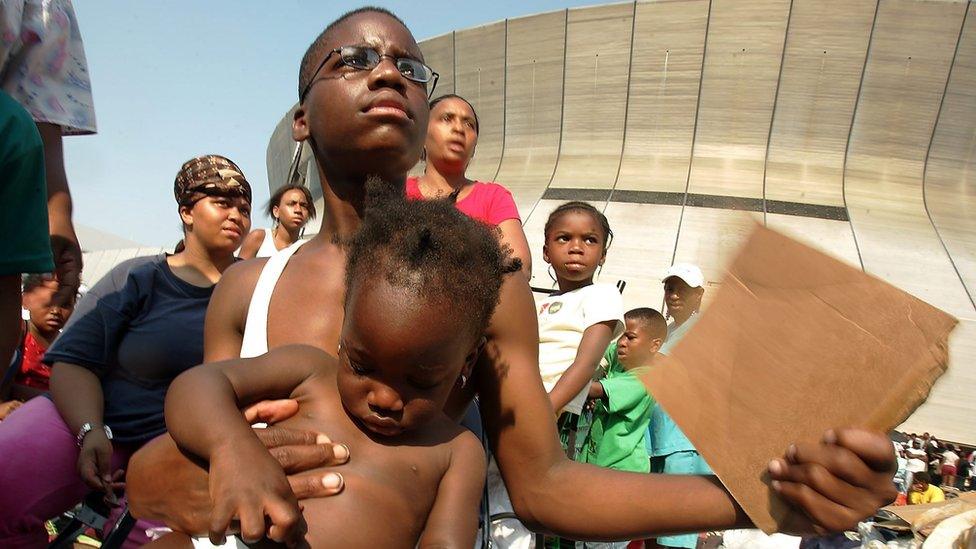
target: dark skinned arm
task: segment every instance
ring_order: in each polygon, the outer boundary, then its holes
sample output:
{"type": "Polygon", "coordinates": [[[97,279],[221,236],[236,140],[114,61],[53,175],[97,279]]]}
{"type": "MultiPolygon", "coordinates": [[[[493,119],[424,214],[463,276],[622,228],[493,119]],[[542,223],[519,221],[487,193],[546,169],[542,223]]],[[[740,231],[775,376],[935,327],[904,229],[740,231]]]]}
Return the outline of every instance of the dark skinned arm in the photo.
{"type": "Polygon", "coordinates": [[[255,257],[268,232],[262,229],[258,229],[250,232],[245,238],[237,257],[243,259],[251,259],[255,257]]]}
{"type": "Polygon", "coordinates": [[[498,226],[500,232],[500,236],[499,240],[503,247],[507,246],[512,251],[512,257],[520,259],[522,264],[521,270],[527,277],[531,277],[531,252],[522,225],[518,219],[509,219],[501,222],[498,226]]]}
{"type": "Polygon", "coordinates": [[[582,391],[592,379],[598,365],[613,337],[613,330],[618,321],[605,321],[588,326],[584,332],[575,359],[562,375],[549,394],[553,409],[558,415],[566,405],[582,391]]]}
{"type": "Polygon", "coordinates": [[[604,388],[603,384],[597,381],[590,382],[587,398],[590,399],[606,399],[606,392],[604,388]]]}
{"type": "Polygon", "coordinates": [[[55,296],[55,303],[63,306],[74,302],[81,282],[82,260],[82,252],[72,223],[72,212],[73,206],[64,165],[62,145],[62,130],[60,126],[48,123],[38,123],[37,127],[42,139],[44,150],[48,205],[49,230],[56,274],[59,282],[59,288],[55,296]]]}
{"type": "Polygon", "coordinates": [[[21,305],[21,278],[20,274],[0,276],[0,364],[4,365],[3,371],[5,372],[17,347],[22,330],[20,326],[22,323],[20,315],[21,305]]]}
{"type": "Polygon", "coordinates": [[[486,471],[486,463],[484,450],[479,440],[470,432],[466,430],[454,440],[450,466],[440,482],[434,503],[417,548],[471,548],[474,544],[478,528],[477,509],[482,496],[486,471]],[[464,509],[470,510],[465,514],[464,509]]]}
{"type": "MultiPolygon", "coordinates": [[[[525,281],[510,276],[502,288],[502,296],[488,332],[489,342],[475,371],[479,384],[482,409],[490,441],[517,515],[532,528],[578,539],[630,539],[670,533],[726,529],[749,526],[748,519],[715,477],[651,475],[615,471],[567,460],[559,445],[551,409],[538,372],[538,338],[533,299],[525,281]]],[[[894,498],[894,489],[889,480],[893,459],[890,442],[882,434],[856,430],[840,430],[819,444],[796,444],[796,450],[771,468],[772,477],[779,481],[779,493],[810,516],[816,524],[815,530],[844,530],[894,498]]]]}
{"type": "Polygon", "coordinates": [[[120,477],[120,473],[111,471],[112,444],[102,428],[104,416],[104,396],[99,378],[91,371],[81,366],[60,362],[53,364],[50,382],[50,390],[53,401],[71,433],[78,433],[84,423],[92,423],[95,427],[85,436],[78,460],[78,467],[81,477],[89,487],[109,493],[118,486],[116,482],[120,477]]]}

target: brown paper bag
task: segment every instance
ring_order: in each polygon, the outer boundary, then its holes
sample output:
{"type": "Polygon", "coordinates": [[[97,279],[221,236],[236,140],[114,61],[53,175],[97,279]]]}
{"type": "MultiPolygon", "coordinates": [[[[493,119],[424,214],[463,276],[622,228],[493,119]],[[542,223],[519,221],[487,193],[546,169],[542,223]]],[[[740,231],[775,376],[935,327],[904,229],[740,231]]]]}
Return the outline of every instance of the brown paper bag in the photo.
{"type": "Polygon", "coordinates": [[[734,261],[709,308],[668,357],[655,364],[644,379],[651,393],[681,428],[754,523],[766,533],[807,525],[806,517],[778,497],[768,485],[767,465],[770,460],[782,456],[793,441],[819,441],[827,429],[851,426],[886,431],[896,427],[924,401],[936,379],[947,369],[947,337],[957,322],[953,317],[882,281],[767,228],[758,226],[734,261]]]}

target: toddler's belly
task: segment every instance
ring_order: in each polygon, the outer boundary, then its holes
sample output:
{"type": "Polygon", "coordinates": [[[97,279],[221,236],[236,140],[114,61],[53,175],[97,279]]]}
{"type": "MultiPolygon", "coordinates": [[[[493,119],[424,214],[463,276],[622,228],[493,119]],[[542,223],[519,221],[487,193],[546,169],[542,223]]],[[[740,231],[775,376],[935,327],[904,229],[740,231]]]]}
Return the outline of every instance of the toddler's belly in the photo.
{"type": "Polygon", "coordinates": [[[433,497],[413,497],[405,490],[406,486],[392,485],[359,475],[345,466],[340,469],[344,477],[345,487],[343,493],[332,497],[303,500],[305,519],[308,525],[308,540],[313,548],[343,547],[348,548],[362,547],[413,548],[421,534],[432,504],[433,497]]]}

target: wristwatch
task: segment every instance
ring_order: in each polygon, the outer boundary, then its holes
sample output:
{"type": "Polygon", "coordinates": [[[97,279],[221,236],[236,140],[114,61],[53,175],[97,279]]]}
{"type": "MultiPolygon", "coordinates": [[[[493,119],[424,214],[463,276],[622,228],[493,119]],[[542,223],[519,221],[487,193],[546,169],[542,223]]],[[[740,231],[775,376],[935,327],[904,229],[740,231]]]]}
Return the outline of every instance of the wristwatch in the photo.
{"type": "MultiPolygon", "coordinates": [[[[81,448],[87,434],[95,428],[95,424],[86,421],[81,427],[76,437],[76,442],[78,447],[81,448]]],[[[113,440],[113,433],[109,426],[105,425],[101,425],[102,428],[108,440],[113,440]]]]}

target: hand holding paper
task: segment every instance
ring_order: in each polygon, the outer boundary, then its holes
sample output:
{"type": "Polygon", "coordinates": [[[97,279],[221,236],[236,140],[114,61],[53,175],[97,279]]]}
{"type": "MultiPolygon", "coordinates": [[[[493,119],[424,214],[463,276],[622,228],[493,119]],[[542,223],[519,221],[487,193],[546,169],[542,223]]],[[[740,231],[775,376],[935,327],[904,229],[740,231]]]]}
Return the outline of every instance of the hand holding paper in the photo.
{"type": "Polygon", "coordinates": [[[836,530],[849,527],[892,499],[893,447],[883,434],[902,422],[927,396],[932,384],[947,368],[947,337],[957,322],[952,317],[886,283],[775,232],[759,226],[738,255],[709,309],[669,355],[653,366],[644,380],[652,394],[675,420],[755,524],[766,532],[836,530]],[[772,489],[772,480],[778,480],[779,491],[772,489]],[[781,459],[770,469],[771,460],[781,459]]]}

